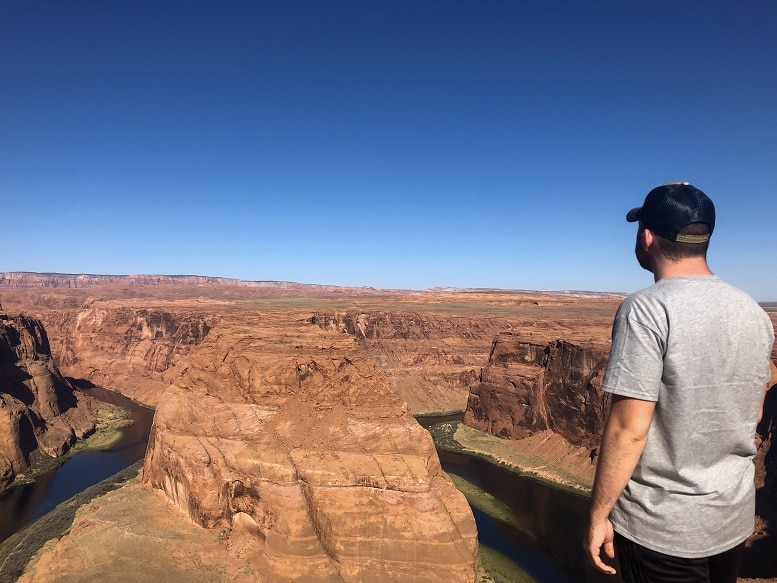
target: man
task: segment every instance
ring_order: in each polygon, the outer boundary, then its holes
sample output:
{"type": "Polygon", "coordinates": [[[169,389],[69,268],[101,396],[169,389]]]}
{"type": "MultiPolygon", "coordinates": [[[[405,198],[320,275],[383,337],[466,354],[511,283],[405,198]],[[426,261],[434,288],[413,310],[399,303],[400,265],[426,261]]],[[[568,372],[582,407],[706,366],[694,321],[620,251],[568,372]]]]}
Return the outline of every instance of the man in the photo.
{"type": "Polygon", "coordinates": [[[655,284],[626,298],[616,313],[610,356],[602,388],[613,396],[600,448],[585,546],[591,564],[605,574],[617,572],[600,558],[601,549],[609,559],[617,557],[624,582],[735,582],[745,542],[754,527],[754,436],[770,371],[769,359],[775,335],[769,317],[752,298],[715,276],[707,266],[706,251],[716,222],[713,202],[700,190],[687,183],[669,183],[650,190],[642,206],[627,213],[628,222],[639,222],[635,253],[641,266],[654,274],[655,284]]]}

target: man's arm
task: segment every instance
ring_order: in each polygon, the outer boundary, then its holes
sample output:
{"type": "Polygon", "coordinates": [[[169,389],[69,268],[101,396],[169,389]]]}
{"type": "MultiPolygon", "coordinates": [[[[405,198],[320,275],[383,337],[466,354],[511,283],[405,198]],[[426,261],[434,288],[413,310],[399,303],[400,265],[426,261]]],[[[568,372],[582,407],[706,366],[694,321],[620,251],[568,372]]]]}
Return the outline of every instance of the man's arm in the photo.
{"type": "Polygon", "coordinates": [[[655,408],[655,402],[642,400],[614,395],[599,451],[599,458],[593,487],[589,527],[584,544],[589,560],[594,567],[607,574],[615,574],[615,569],[601,561],[600,552],[603,547],[607,557],[614,558],[613,529],[609,519],[609,514],[632,474],[643,451],[655,408]]]}

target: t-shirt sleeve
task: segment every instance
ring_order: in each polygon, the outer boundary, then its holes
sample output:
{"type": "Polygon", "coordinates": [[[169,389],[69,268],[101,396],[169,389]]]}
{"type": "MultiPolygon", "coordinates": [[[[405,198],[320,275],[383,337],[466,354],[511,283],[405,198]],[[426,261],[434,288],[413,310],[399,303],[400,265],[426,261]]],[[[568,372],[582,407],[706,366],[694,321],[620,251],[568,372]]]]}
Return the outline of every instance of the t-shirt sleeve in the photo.
{"type": "Polygon", "coordinates": [[[654,315],[648,307],[628,298],[619,308],[613,324],[612,345],[603,383],[602,390],[614,394],[651,401],[658,401],[663,371],[663,358],[666,344],[654,315]]]}

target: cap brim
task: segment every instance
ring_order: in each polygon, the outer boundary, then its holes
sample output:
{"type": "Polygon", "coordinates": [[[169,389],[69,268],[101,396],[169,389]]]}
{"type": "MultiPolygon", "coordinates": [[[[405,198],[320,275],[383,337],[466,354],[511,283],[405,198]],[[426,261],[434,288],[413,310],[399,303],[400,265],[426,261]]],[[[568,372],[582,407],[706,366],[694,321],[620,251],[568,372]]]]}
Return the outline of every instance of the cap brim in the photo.
{"type": "Polygon", "coordinates": [[[641,216],[642,207],[638,207],[629,211],[626,216],[626,220],[629,222],[636,222],[640,220],[641,216]]]}

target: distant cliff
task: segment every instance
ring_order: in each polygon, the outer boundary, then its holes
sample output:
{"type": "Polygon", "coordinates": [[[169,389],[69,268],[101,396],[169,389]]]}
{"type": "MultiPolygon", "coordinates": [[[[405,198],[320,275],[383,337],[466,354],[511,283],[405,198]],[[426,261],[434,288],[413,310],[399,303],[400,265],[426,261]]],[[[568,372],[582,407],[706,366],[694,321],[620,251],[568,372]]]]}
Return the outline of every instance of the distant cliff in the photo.
{"type": "Polygon", "coordinates": [[[323,329],[349,334],[357,339],[373,362],[382,370],[407,404],[411,413],[443,413],[464,411],[470,385],[477,381],[478,372],[487,359],[492,339],[505,325],[504,319],[489,317],[476,318],[403,311],[398,312],[349,310],[341,312],[317,312],[310,321],[323,329]]]}
{"type": "Polygon", "coordinates": [[[5,487],[30,465],[45,455],[56,457],[65,453],[74,442],[94,430],[94,414],[88,399],[79,399],[72,387],[62,376],[52,362],[48,338],[42,325],[38,320],[21,315],[12,317],[0,312],[0,489],[5,487]]]}
{"type": "MultiPolygon", "coordinates": [[[[560,340],[544,344],[527,341],[522,333],[503,332],[495,338],[487,364],[471,387],[464,419],[466,425],[506,439],[519,439],[544,430],[551,430],[575,445],[590,448],[597,447],[606,420],[610,397],[600,389],[608,356],[602,346],[584,346],[560,340]]],[[[766,502],[767,492],[777,492],[777,449],[772,448],[777,427],[777,366],[772,362],[772,374],[757,437],[759,446],[756,458],[756,485],[760,488],[767,484],[763,494],[765,505],[775,506],[774,500],[766,502]]]]}
{"type": "Polygon", "coordinates": [[[175,276],[171,275],[105,275],[83,274],[38,273],[24,272],[8,272],[0,274],[0,289],[21,289],[45,287],[50,288],[68,288],[72,289],[114,284],[121,284],[127,287],[133,287],[149,285],[199,285],[209,283],[230,283],[235,284],[240,281],[223,278],[186,275],[175,276]]]}
{"type": "Polygon", "coordinates": [[[482,369],[478,382],[471,387],[464,419],[466,425],[507,439],[519,439],[536,432],[548,429],[559,434],[576,446],[596,447],[604,423],[608,402],[607,395],[600,390],[607,354],[597,349],[588,348],[560,340],[543,345],[527,342],[518,334],[507,332],[498,335],[493,343],[487,366],[482,369]]]}
{"type": "Polygon", "coordinates": [[[164,375],[171,366],[186,359],[197,345],[203,341],[219,318],[210,314],[186,310],[142,309],[89,305],[77,311],[52,312],[45,315],[47,328],[51,330],[52,350],[60,369],[69,376],[90,381],[95,384],[116,390],[143,403],[154,406],[170,383],[164,375]]]}
{"type": "Polygon", "coordinates": [[[248,281],[229,278],[192,275],[163,275],[147,274],[125,275],[73,274],[20,272],[0,272],[0,290],[10,290],[40,288],[60,288],[75,289],[115,285],[130,288],[152,286],[198,286],[211,285],[253,288],[258,291],[277,292],[339,294],[356,294],[363,295],[392,293],[391,290],[379,290],[369,287],[347,287],[279,281],[248,281]]]}

